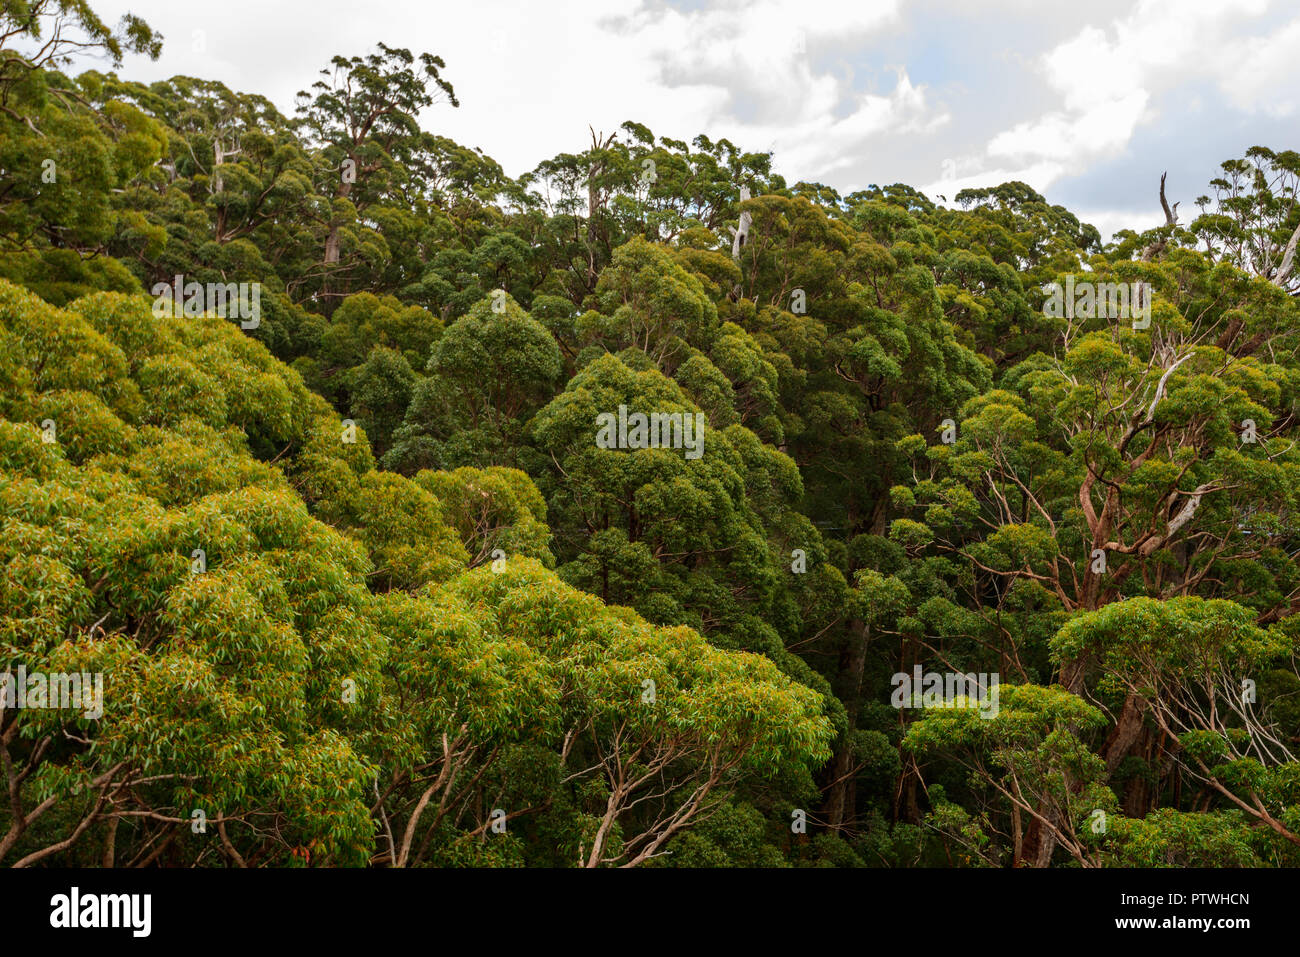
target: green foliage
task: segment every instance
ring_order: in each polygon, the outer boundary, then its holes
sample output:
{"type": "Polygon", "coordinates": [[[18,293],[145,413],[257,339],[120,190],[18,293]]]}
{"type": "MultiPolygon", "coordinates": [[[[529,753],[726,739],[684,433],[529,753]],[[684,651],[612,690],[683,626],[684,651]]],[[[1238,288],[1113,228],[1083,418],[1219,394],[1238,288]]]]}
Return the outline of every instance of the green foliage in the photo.
{"type": "MultiPolygon", "coordinates": [[[[228,323],[215,318],[154,319],[147,300],[101,293],[62,312],[4,283],[0,288],[0,374],[13,384],[0,430],[0,489],[4,526],[0,667],[103,674],[102,719],[57,709],[10,712],[32,774],[20,822],[6,812],[4,858],[41,860],[59,839],[63,817],[44,810],[67,806],[80,787],[112,788],[125,815],[146,810],[165,832],[202,809],[221,837],[178,829],[166,855],[169,862],[407,864],[475,860],[552,861],[555,834],[566,834],[563,860],[572,860],[585,840],[596,864],[652,855],[701,811],[688,800],[700,783],[712,806],[746,781],[813,767],[825,759],[829,730],[819,695],[784,676],[766,658],[716,649],[689,628],[662,629],[572,589],[528,555],[548,560],[545,504],[525,474],[508,468],[420,474],[415,481],[378,471],[351,453],[339,420],[311,398],[298,377],[228,323]],[[517,807],[537,816],[507,847],[469,852],[491,823],[474,818],[486,785],[506,771],[494,764],[527,748],[536,771],[515,780],[517,807]],[[597,813],[590,799],[659,754],[670,788],[647,803],[639,786],[597,813]],[[466,573],[466,547],[510,549],[503,566],[466,573]],[[93,737],[95,748],[46,751],[65,727],[93,737]],[[419,794],[441,767],[445,786],[430,814],[419,794]],[[254,456],[254,435],[288,444],[278,455],[254,456]],[[26,418],[45,413],[57,426],[52,443],[26,418]],[[387,841],[395,820],[420,842],[387,841]],[[263,399],[251,409],[241,395],[251,383],[263,399]],[[293,482],[315,491],[303,501],[293,482]],[[647,679],[657,694],[641,700],[647,679]]],[[[144,853],[148,829],[127,815],[116,839],[120,855],[144,853]]],[[[119,819],[101,808],[88,812],[83,846],[98,842],[119,819]]]]}
{"type": "Polygon", "coordinates": [[[111,29],[81,0],[0,7],[0,32],[39,54],[0,53],[0,667],[103,674],[103,718],[66,708],[3,710],[0,727],[19,798],[0,807],[0,862],[399,866],[1292,866],[1300,843],[1300,675],[1295,666],[1300,576],[1300,353],[1295,152],[1255,147],[1223,164],[1194,220],[1100,242],[1098,231],[1020,182],[962,191],[951,209],[900,183],[851,193],[772,174],[772,156],[702,135],[678,141],[630,121],[513,179],[489,156],[420,127],[457,100],[441,57],[394,47],[332,60],[287,118],[267,98],[193,76],[141,83],[96,71],[64,76],[73,50],[157,56],[162,38],[135,16],[111,29]],[[176,283],[255,283],[260,321],[152,309],[156,287],[176,283]],[[939,707],[895,690],[917,670],[998,679],[983,707],[939,707]],[[1080,284],[1144,284],[1142,317],[1056,309],[1056,295],[1080,284]],[[670,424],[661,441],[633,441],[609,424],[640,413],[670,424]]]}

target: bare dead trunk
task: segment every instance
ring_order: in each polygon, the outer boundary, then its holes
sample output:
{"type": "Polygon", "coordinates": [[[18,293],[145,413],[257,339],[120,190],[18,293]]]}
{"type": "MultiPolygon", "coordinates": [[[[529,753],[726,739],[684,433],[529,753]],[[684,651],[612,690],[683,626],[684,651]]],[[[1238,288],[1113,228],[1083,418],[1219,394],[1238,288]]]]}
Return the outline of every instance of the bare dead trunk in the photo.
{"type": "MultiPolygon", "coordinates": [[[[752,220],[751,214],[747,211],[741,211],[738,225],[734,231],[732,254],[733,260],[739,263],[742,249],[748,241],[752,220]]],[[[740,200],[742,204],[751,198],[750,189],[743,185],[740,190],[740,200]]]]}

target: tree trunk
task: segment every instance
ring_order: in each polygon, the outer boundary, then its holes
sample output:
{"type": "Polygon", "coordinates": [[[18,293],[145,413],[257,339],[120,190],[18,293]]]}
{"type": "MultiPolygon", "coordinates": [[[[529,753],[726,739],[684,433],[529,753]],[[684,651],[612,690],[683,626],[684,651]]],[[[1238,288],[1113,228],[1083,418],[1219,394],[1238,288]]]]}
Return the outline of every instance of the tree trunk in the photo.
{"type": "Polygon", "coordinates": [[[869,625],[859,620],[850,622],[850,637],[848,646],[841,655],[839,671],[842,683],[839,696],[845,705],[847,719],[845,732],[837,743],[832,764],[832,780],[824,807],[824,813],[830,827],[837,828],[855,816],[855,789],[852,771],[852,733],[855,729],[861,694],[861,687],[870,635],[869,625]]]}
{"type": "MultiPolygon", "coordinates": [[[[741,211],[738,226],[734,232],[732,252],[733,260],[739,263],[742,249],[747,242],[752,222],[752,215],[747,211],[741,211]]],[[[750,189],[743,185],[740,190],[740,202],[743,203],[751,198],[750,189]]]]}
{"type": "MultiPolygon", "coordinates": [[[[331,268],[340,261],[340,225],[331,213],[330,223],[325,245],[323,263],[325,267],[320,296],[323,311],[327,316],[331,315],[337,303],[335,301],[338,295],[336,284],[332,281],[331,268]]],[[[352,190],[353,184],[344,179],[339,186],[338,197],[345,199],[349,197],[352,190]]]]}
{"type": "MultiPolygon", "coordinates": [[[[823,809],[830,826],[839,827],[856,816],[856,783],[853,779],[851,734],[856,728],[856,720],[860,710],[861,687],[870,637],[870,626],[858,619],[850,620],[848,645],[841,654],[837,674],[841,685],[836,690],[838,698],[845,704],[847,720],[845,733],[836,746],[832,763],[831,783],[823,809]]],[[[883,533],[888,512],[888,499],[883,496],[877,500],[871,516],[871,532],[878,535],[883,533]]],[[[856,516],[850,515],[849,527],[856,530],[856,516]]]]}

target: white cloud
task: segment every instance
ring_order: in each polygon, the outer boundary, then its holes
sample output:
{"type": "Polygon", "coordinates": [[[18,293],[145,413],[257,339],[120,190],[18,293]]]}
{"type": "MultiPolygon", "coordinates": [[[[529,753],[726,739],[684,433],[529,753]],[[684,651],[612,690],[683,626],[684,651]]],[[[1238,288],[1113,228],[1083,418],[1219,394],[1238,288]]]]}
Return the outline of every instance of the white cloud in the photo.
{"type": "MultiPolygon", "coordinates": [[[[822,109],[808,109],[783,121],[744,128],[743,133],[761,143],[770,143],[774,149],[778,166],[798,179],[818,180],[853,167],[861,168],[864,157],[876,142],[886,135],[927,134],[946,124],[950,118],[947,113],[934,111],[927,103],[924,90],[912,85],[906,73],[900,71],[896,87],[887,95],[864,94],[855,96],[853,112],[836,119],[829,104],[822,109]]],[[[844,182],[842,188],[847,193],[866,184],[855,177],[844,182]]]]}
{"type": "Polygon", "coordinates": [[[1114,19],[1105,30],[1091,25],[1042,55],[1037,65],[1041,75],[1060,98],[1060,108],[995,134],[985,147],[988,159],[1018,163],[1013,175],[1042,192],[1059,178],[1084,172],[1099,161],[1119,155],[1129,148],[1142,124],[1157,118],[1156,97],[1208,76],[1241,108],[1290,112],[1296,104],[1295,65],[1300,54],[1300,18],[1280,33],[1225,42],[1226,35],[1267,11],[1268,0],[1141,0],[1127,15],[1114,19]]]}
{"type": "Polygon", "coordinates": [[[1131,229],[1139,233],[1165,224],[1163,212],[1153,204],[1153,208],[1136,211],[1123,209],[1070,209],[1080,222],[1090,224],[1097,228],[1104,240],[1110,239],[1116,231],[1123,229],[1131,229]]]}
{"type": "Polygon", "coordinates": [[[1270,35],[1236,40],[1226,45],[1218,55],[1224,66],[1219,83],[1230,101],[1242,110],[1259,111],[1280,116],[1290,115],[1300,110],[1300,86],[1297,82],[1297,66],[1300,62],[1300,17],[1282,29],[1270,35]]]}
{"type": "Polygon", "coordinates": [[[987,152],[991,156],[1015,159],[1032,158],[1056,160],[1062,170],[1081,165],[1098,156],[1112,154],[1128,143],[1146,107],[1149,97],[1145,90],[1135,90],[1115,99],[1104,99],[1076,113],[1056,112],[1032,122],[1020,124],[995,136],[988,145],[987,152]]]}
{"type": "Polygon", "coordinates": [[[817,179],[858,164],[872,141],[886,134],[928,133],[947,122],[948,115],[928,103],[925,88],[913,85],[905,69],[898,68],[896,85],[887,94],[855,91],[851,73],[815,69],[817,47],[862,38],[897,20],[900,13],[898,0],[761,0],[757,2],[726,1],[703,10],[642,9],[619,26],[632,31],[657,67],[670,93],[688,89],[700,108],[694,128],[775,152],[777,167],[795,179],[817,179]]]}

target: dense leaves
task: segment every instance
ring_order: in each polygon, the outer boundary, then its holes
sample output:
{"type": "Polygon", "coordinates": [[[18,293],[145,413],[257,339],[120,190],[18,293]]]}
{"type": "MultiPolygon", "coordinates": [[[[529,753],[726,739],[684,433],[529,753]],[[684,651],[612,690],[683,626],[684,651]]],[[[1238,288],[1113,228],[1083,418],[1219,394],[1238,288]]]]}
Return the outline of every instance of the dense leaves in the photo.
{"type": "MultiPolygon", "coordinates": [[[[1167,224],[1104,244],[1097,230],[1020,182],[964,191],[945,206],[900,183],[849,194],[773,175],[770,156],[703,135],[676,141],[631,121],[512,180],[491,157],[421,127],[458,102],[441,57],[394,47],[333,59],[288,118],[265,98],[188,76],[145,85],[95,71],[66,77],[66,43],[37,60],[0,50],[0,669],[102,680],[102,698],[0,707],[0,756],[10,798],[0,809],[0,863],[418,866],[1258,866],[1300,862],[1300,677],[1295,658],[1300,590],[1300,332],[1296,153],[1256,147],[1224,164],[1188,225],[1159,188],[1167,224]],[[157,287],[205,290],[231,283],[257,286],[257,319],[214,308],[159,309],[157,287]]],[[[160,37],[130,17],[115,32],[72,1],[4,4],[5,34],[78,38],[119,66],[123,50],[157,54],[160,37]]]]}

